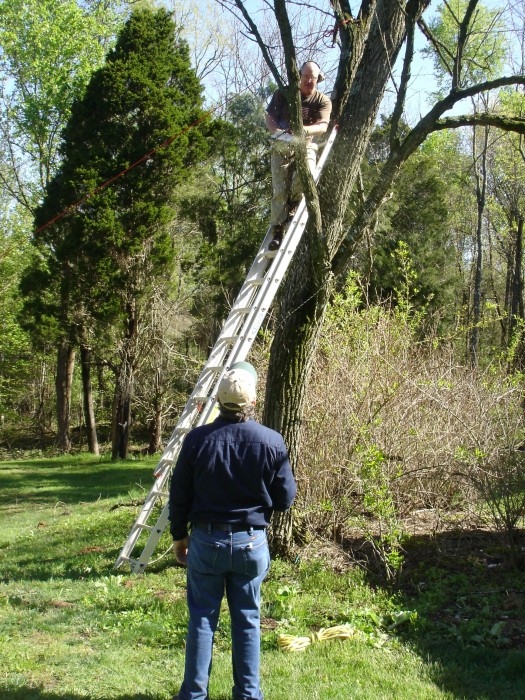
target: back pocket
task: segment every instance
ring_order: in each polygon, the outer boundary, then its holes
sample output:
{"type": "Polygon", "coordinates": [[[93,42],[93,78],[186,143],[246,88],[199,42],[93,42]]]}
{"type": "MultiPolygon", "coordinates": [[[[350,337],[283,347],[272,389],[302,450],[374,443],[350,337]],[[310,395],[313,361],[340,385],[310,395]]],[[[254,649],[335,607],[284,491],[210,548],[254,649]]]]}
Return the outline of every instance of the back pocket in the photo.
{"type": "Polygon", "coordinates": [[[243,558],[244,568],[244,574],[250,578],[254,578],[267,573],[270,565],[270,558],[266,538],[261,542],[257,542],[255,545],[251,543],[241,548],[243,558]]]}
{"type": "Polygon", "coordinates": [[[196,571],[200,573],[209,574],[215,573],[216,564],[220,546],[218,543],[209,543],[198,540],[190,536],[188,551],[188,566],[190,566],[196,571]]]}

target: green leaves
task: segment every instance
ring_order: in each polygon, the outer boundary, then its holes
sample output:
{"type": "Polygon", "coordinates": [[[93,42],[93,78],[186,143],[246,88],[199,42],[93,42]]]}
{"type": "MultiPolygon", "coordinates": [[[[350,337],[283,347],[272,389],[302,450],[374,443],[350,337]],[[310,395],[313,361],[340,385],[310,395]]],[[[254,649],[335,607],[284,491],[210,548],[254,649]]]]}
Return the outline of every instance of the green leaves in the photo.
{"type": "Polygon", "coordinates": [[[61,131],[69,115],[72,102],[81,95],[92,71],[101,64],[107,45],[121,19],[115,11],[115,3],[108,3],[105,8],[86,9],[73,0],[3,0],[0,4],[0,70],[4,83],[1,97],[2,135],[5,142],[10,144],[11,164],[18,172],[12,186],[20,201],[31,203],[45,186],[58,164],[58,148],[61,131]],[[23,172],[24,165],[30,169],[23,172]]]}

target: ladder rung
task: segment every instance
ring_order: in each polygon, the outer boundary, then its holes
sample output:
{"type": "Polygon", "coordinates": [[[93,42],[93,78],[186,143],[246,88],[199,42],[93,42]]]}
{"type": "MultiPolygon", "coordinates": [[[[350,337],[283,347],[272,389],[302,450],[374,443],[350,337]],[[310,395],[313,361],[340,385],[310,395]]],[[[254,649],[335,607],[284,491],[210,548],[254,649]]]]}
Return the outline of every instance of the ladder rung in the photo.
{"type": "MultiPolygon", "coordinates": [[[[272,232],[269,227],[239,294],[218,337],[189,400],[154,472],[159,481],[154,485],[116,563],[117,568],[122,562],[128,562],[132,572],[143,572],[168,522],[169,503],[165,503],[160,516],[154,526],[140,522],[150,516],[157,497],[170,497],[165,491],[169,470],[176,462],[176,457],[184,436],[191,430],[198,412],[197,404],[201,403],[207,406],[206,413],[200,416],[202,421],[216,398],[210,395],[217,380],[231,363],[232,355],[240,360],[245,358],[272,303],[274,296],[284,277],[308,220],[308,212],[303,199],[288,231],[285,245],[275,250],[268,250],[272,232]],[[149,538],[139,558],[131,558],[128,554],[133,550],[142,531],[149,531],[149,538]]],[[[337,130],[333,129],[317,164],[313,179],[317,182],[335,139],[337,130]]]]}
{"type": "Polygon", "coordinates": [[[237,340],[239,336],[237,335],[234,335],[230,336],[221,336],[217,341],[231,343],[236,341],[237,340]]]}
{"type": "Polygon", "coordinates": [[[168,497],[169,495],[169,493],[161,490],[153,489],[152,489],[150,493],[153,495],[157,496],[161,496],[168,497]]]}

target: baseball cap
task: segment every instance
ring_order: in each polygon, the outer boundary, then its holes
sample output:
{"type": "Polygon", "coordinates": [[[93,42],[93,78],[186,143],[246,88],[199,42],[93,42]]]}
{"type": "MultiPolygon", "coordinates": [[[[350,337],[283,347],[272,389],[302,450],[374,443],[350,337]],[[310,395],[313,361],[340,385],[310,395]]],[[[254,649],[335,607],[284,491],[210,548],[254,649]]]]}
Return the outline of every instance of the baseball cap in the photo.
{"type": "Polygon", "coordinates": [[[238,362],[233,364],[220,381],[217,393],[217,399],[222,406],[229,410],[235,411],[253,403],[256,398],[256,388],[257,374],[255,369],[250,363],[244,362],[238,362]]]}

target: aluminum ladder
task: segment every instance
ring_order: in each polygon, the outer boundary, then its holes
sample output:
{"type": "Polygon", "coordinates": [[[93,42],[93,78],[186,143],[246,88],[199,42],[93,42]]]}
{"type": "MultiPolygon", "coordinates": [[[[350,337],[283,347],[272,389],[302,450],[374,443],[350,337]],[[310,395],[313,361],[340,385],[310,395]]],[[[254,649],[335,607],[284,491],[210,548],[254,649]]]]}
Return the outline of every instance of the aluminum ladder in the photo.
{"type": "MultiPolygon", "coordinates": [[[[218,337],[193,391],[170,438],[154,472],[155,481],[114,565],[115,569],[128,562],[132,573],[144,572],[168,523],[168,511],[169,479],[185,435],[194,427],[207,422],[213,410],[219,382],[227,369],[234,363],[245,359],[268,312],[303,234],[308,218],[308,212],[303,197],[277,251],[268,251],[268,245],[272,238],[270,227],[218,337]],[[145,534],[149,536],[139,557],[133,558],[132,553],[140,537],[145,534]],[[159,500],[166,499],[155,525],[147,524],[159,500]]],[[[336,133],[335,127],[329,137],[317,164],[313,179],[317,181],[331,149],[336,133]]]]}

